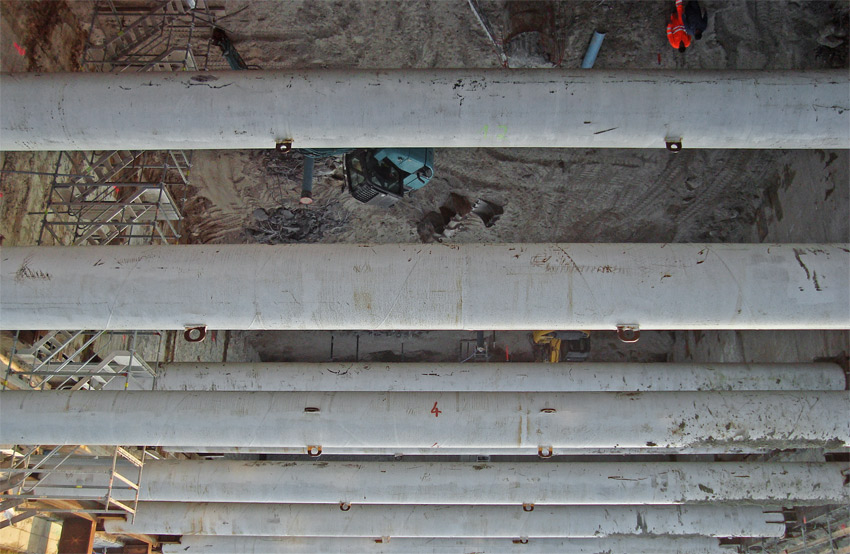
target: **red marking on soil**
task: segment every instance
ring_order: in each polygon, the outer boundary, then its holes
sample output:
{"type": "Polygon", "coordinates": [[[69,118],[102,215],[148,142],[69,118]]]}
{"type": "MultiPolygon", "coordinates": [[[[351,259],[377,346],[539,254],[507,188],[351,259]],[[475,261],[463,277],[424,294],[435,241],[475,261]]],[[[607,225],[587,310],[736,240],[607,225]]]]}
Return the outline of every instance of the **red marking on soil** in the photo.
{"type": "Polygon", "coordinates": [[[17,51],[20,56],[25,56],[26,54],[26,50],[15,42],[12,43],[14,47],[17,51]]]}

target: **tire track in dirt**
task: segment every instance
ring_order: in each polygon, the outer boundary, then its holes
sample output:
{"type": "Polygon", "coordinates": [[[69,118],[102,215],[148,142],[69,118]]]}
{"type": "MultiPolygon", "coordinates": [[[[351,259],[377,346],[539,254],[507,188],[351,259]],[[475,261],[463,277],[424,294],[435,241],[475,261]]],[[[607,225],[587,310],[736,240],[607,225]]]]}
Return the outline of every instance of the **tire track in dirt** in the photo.
{"type": "MultiPolygon", "coordinates": [[[[725,211],[731,210],[737,214],[747,211],[744,201],[747,196],[758,191],[759,183],[765,182],[764,178],[770,167],[775,167],[777,156],[763,152],[756,153],[745,151],[734,151],[721,163],[715,162],[712,166],[721,168],[706,184],[696,189],[696,195],[689,199],[688,206],[675,217],[678,228],[683,230],[677,234],[676,240],[703,240],[715,238],[710,236],[710,232],[723,223],[718,218],[723,216],[725,211]],[[702,229],[700,235],[694,236],[693,229],[702,229]]],[[[733,222],[723,228],[733,237],[738,231],[743,232],[743,221],[738,221],[733,224],[739,226],[738,230],[731,228],[733,222]]]]}

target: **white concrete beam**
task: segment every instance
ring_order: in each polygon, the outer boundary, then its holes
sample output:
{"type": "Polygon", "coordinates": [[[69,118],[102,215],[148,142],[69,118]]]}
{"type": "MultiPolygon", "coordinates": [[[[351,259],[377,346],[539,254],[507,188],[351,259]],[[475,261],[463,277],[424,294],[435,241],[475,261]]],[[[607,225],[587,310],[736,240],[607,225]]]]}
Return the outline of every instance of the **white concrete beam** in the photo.
{"type": "Polygon", "coordinates": [[[700,535],[718,537],[781,536],[786,528],[781,514],[764,514],[761,507],[665,506],[634,507],[630,506],[540,506],[526,512],[523,507],[487,506],[428,506],[368,505],[352,506],[346,511],[332,505],[181,503],[139,503],[134,522],[113,519],[105,522],[105,531],[124,535],[128,533],[190,535],[341,537],[480,538],[595,538],[613,535],[700,535]]]}
{"type": "Polygon", "coordinates": [[[505,147],[664,148],[666,140],[681,140],[685,148],[846,148],[850,141],[850,85],[846,70],[798,71],[576,71],[476,69],[472,70],[347,70],[144,73],[21,73],[0,75],[0,150],[215,149],[273,148],[277,142],[290,141],[295,148],[387,147],[505,147]]]}
{"type": "MultiPolygon", "coordinates": [[[[483,463],[430,462],[300,462],[209,460],[149,460],[145,465],[138,499],[142,501],[260,503],[307,503],[487,505],[582,505],[669,504],[727,502],[752,504],[815,505],[850,503],[850,491],[841,473],[848,465],[837,463],[748,463],[726,462],[703,463],[625,462],[505,462],[483,463]]],[[[110,459],[84,465],[66,463],[42,480],[35,494],[71,498],[92,496],[93,487],[106,487],[110,459]]],[[[111,495],[120,501],[133,500],[136,492],[115,481],[111,495]]],[[[139,471],[122,465],[121,474],[135,479],[139,471]]]]}
{"type": "Polygon", "coordinates": [[[118,247],[17,247],[0,249],[0,329],[53,329],[162,330],[202,324],[210,329],[253,330],[453,330],[614,329],[623,324],[637,324],[642,329],[845,329],[850,327],[850,246],[841,245],[683,244],[324,245],[242,245],[118,247]]]}
{"type": "MultiPolygon", "coordinates": [[[[627,456],[632,455],[706,455],[729,454],[768,454],[776,450],[776,445],[768,443],[758,446],[751,443],[706,443],[698,446],[674,447],[653,447],[649,452],[646,446],[630,448],[618,447],[598,448],[561,447],[553,447],[554,456],[601,455],[627,456]]],[[[322,449],[323,454],[348,456],[357,455],[392,456],[396,459],[411,456],[524,456],[537,455],[537,451],[523,447],[487,448],[486,453],[476,447],[441,447],[438,452],[430,448],[369,447],[355,446],[327,446],[322,449]]],[[[269,446],[245,447],[197,445],[192,446],[177,445],[161,447],[163,451],[171,453],[198,454],[206,458],[213,458],[225,454],[252,455],[264,454],[281,455],[303,455],[307,450],[303,447],[273,447],[269,446]]],[[[829,449],[831,451],[841,451],[844,446],[838,446],[837,450],[829,449]]]]}
{"type": "Polygon", "coordinates": [[[846,379],[842,368],[836,364],[826,363],[809,364],[591,363],[388,363],[372,362],[350,363],[200,363],[171,363],[160,365],[154,385],[154,390],[217,391],[373,391],[406,392],[435,391],[484,392],[675,391],[724,390],[845,390],[846,379]]]}
{"type": "Polygon", "coordinates": [[[353,449],[390,448],[402,454],[409,449],[430,449],[437,455],[445,448],[479,449],[482,454],[501,448],[519,448],[535,454],[539,448],[716,448],[721,452],[730,447],[783,448],[824,446],[838,448],[850,442],[850,420],[835,415],[850,413],[850,395],[843,391],[807,392],[660,392],[638,393],[588,392],[566,393],[467,393],[445,392],[411,393],[312,392],[52,391],[0,391],[0,444],[55,444],[256,447],[341,447],[353,449]]]}
{"type": "Polygon", "coordinates": [[[308,553],[341,554],[361,553],[374,554],[452,554],[465,553],[486,554],[636,554],[641,553],[664,554],[736,554],[736,548],[720,547],[718,539],[703,537],[665,537],[633,536],[586,539],[530,539],[526,542],[515,539],[415,539],[393,538],[389,540],[365,538],[243,537],[215,536],[183,536],[179,544],[162,544],[162,554],[303,554],[308,553]]]}

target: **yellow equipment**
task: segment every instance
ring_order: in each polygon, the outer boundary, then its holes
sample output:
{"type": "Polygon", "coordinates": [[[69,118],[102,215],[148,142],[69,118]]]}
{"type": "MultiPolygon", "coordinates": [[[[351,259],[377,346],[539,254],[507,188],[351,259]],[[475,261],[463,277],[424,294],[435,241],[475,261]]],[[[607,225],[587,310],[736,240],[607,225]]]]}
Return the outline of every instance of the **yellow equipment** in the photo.
{"type": "Polygon", "coordinates": [[[589,332],[581,331],[534,331],[532,336],[534,344],[549,348],[549,362],[556,363],[560,362],[562,357],[567,361],[586,361],[590,349],[589,332]]]}

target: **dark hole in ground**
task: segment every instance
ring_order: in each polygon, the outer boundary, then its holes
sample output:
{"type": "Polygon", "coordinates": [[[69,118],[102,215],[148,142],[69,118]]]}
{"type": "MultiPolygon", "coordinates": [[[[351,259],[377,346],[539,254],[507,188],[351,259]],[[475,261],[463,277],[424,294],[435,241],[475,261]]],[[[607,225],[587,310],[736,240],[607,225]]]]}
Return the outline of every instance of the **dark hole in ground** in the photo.
{"type": "Polygon", "coordinates": [[[504,212],[504,208],[500,205],[483,199],[477,199],[474,204],[468,197],[452,192],[444,204],[436,211],[428,212],[417,226],[417,231],[422,242],[442,241],[446,236],[446,231],[453,231],[462,226],[463,219],[471,213],[480,218],[486,227],[492,227],[504,212]]]}

